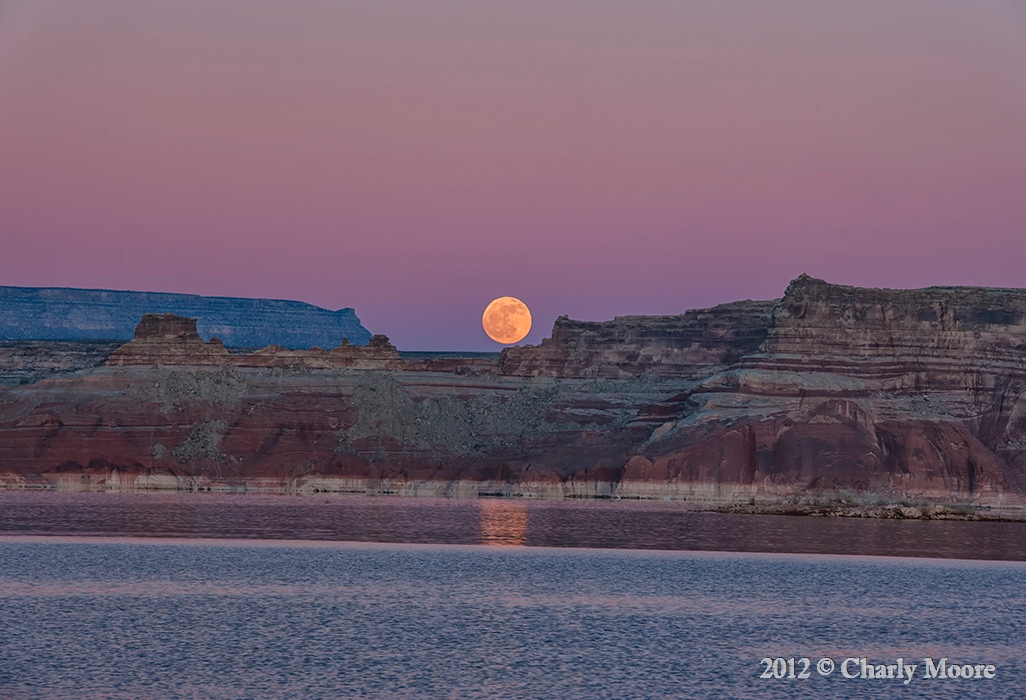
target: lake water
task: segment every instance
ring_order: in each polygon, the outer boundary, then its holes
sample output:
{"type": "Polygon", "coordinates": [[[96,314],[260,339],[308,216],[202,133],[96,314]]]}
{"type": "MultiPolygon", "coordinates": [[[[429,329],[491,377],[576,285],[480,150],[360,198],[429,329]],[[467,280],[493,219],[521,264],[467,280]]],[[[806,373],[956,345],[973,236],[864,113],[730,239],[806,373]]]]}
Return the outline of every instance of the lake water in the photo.
{"type": "MultiPolygon", "coordinates": [[[[701,698],[1026,697],[1026,568],[1021,524],[883,521],[689,513],[672,504],[591,502],[463,501],[388,498],[0,492],[0,698],[701,698]],[[865,657],[871,665],[918,664],[910,684],[891,678],[844,678],[843,660],[865,657]],[[994,667],[993,678],[925,678],[924,658],[994,667]],[[763,678],[762,657],[796,658],[796,675],[808,657],[808,678],[763,678]],[[826,657],[836,664],[825,677],[815,664],[826,657]]],[[[860,664],[850,662],[844,669],[859,675],[860,664]]]]}

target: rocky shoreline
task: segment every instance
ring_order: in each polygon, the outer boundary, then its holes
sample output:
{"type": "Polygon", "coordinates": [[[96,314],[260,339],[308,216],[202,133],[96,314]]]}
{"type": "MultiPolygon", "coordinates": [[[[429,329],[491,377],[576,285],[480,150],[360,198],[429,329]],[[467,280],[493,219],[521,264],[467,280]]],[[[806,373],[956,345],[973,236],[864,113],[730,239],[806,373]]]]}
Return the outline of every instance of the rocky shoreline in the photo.
{"type": "Polygon", "coordinates": [[[258,479],[229,483],[206,480],[154,479],[122,483],[108,478],[99,483],[63,478],[49,481],[0,482],[0,491],[110,492],[117,493],[175,493],[254,495],[282,495],[304,497],[360,496],[390,498],[428,498],[566,501],[588,500],[672,503],[683,511],[731,514],[885,519],[1011,522],[1026,521],[1026,503],[1020,502],[998,505],[983,505],[968,503],[891,503],[877,495],[875,504],[863,502],[864,496],[852,495],[852,502],[833,497],[747,503],[679,500],[616,495],[615,484],[607,484],[610,495],[567,492],[561,488],[526,491],[516,485],[481,482],[429,482],[417,484],[320,479],[283,484],[272,480],[258,479]]]}
{"type": "Polygon", "coordinates": [[[737,514],[800,516],[811,517],[832,517],[913,520],[947,520],[966,521],[1017,522],[1026,521],[1026,509],[1019,505],[1013,509],[1001,509],[989,507],[977,507],[970,505],[950,505],[928,504],[908,505],[892,504],[877,506],[798,504],[783,504],[755,506],[740,504],[733,504],[709,509],[713,512],[737,514]]]}

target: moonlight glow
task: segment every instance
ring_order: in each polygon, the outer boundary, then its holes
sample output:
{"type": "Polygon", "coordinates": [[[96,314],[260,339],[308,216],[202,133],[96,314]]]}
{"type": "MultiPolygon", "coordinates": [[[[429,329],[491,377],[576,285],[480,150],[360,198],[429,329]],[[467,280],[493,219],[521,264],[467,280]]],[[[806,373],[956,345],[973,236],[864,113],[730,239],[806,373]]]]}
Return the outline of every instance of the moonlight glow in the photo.
{"type": "Polygon", "coordinates": [[[510,344],[517,343],[525,337],[531,329],[532,321],[529,309],[523,302],[516,298],[507,296],[495,299],[486,307],[482,319],[482,323],[484,330],[489,337],[497,342],[504,344],[510,344]]]}

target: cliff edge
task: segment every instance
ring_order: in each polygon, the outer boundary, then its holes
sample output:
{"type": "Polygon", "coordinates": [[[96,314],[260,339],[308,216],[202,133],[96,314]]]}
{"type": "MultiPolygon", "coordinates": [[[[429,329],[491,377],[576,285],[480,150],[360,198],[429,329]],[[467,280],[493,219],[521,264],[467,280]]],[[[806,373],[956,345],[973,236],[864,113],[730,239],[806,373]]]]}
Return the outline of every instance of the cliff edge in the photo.
{"type": "Polygon", "coordinates": [[[291,349],[336,346],[346,337],[351,344],[362,345],[368,343],[372,334],[363,327],[352,308],[332,311],[298,301],[203,296],[182,294],[62,288],[36,288],[0,286],[0,341],[27,340],[92,341],[129,340],[141,316],[148,313],[169,313],[198,319],[197,332],[206,340],[216,336],[228,347],[255,348],[274,344],[291,349]]]}
{"type": "Polygon", "coordinates": [[[781,300],[729,304],[674,316],[622,317],[600,324],[558,319],[551,337],[539,345],[508,349],[498,358],[405,359],[380,335],[364,348],[343,344],[330,350],[287,350],[277,346],[239,355],[199,336],[193,319],[147,315],[133,340],[114,352],[105,366],[35,384],[0,389],[0,479],[11,485],[75,488],[207,488],[452,495],[661,498],[716,507],[765,509],[822,504],[893,505],[917,514],[940,505],[1022,514],[1026,499],[1026,290],[942,287],[917,290],[869,289],[835,285],[803,275],[790,284],[781,300]]]}

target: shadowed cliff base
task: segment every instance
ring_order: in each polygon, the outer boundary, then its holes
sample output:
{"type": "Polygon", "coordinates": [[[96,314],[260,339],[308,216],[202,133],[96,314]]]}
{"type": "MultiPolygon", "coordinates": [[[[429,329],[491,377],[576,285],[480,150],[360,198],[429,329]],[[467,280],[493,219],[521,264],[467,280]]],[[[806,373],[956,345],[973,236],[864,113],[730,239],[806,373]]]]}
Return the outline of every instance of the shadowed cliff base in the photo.
{"type": "Polygon", "coordinates": [[[305,350],[276,348],[230,354],[217,340],[202,341],[193,319],[151,315],[138,324],[135,339],[112,352],[102,366],[0,390],[0,481],[10,487],[80,489],[166,489],[510,497],[659,499],[730,511],[916,518],[1019,518],[1023,515],[1026,454],[1026,291],[952,287],[911,290],[864,289],[834,285],[802,275],[778,301],[744,301],[672,316],[628,316],[597,324],[558,319],[551,337],[537,346],[510,347],[499,356],[403,355],[381,335],[367,345],[305,350]]]}

